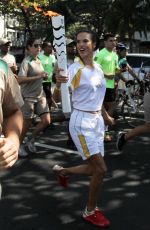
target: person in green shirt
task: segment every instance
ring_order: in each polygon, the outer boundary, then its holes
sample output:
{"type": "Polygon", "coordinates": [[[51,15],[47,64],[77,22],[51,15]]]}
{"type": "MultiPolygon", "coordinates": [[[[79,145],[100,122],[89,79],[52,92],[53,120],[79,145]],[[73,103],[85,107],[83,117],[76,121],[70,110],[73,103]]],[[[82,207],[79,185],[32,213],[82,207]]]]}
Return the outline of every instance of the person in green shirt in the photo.
{"type": "Polygon", "coordinates": [[[44,42],[42,45],[43,53],[40,53],[39,55],[39,59],[40,59],[44,69],[44,71],[48,73],[48,78],[47,80],[43,80],[43,88],[46,95],[47,101],[49,105],[49,108],[51,108],[52,103],[54,103],[52,96],[51,89],[52,82],[52,78],[53,76],[56,63],[56,60],[55,55],[52,54],[52,44],[49,42],[44,42]]]}
{"type": "MultiPolygon", "coordinates": [[[[95,57],[95,61],[100,64],[101,67],[104,73],[105,78],[106,82],[106,92],[104,100],[104,105],[107,110],[108,114],[111,116],[113,116],[114,111],[115,107],[115,99],[116,95],[115,88],[115,76],[118,75],[124,80],[122,76],[121,77],[121,72],[118,63],[118,56],[114,50],[115,50],[116,44],[116,39],[115,35],[109,33],[104,36],[104,43],[105,47],[99,51],[95,57]]],[[[105,134],[105,140],[107,141],[111,141],[111,137],[107,131],[105,134]]]]}
{"type": "Polygon", "coordinates": [[[120,68],[122,72],[128,72],[133,78],[134,79],[140,84],[140,81],[138,77],[131,66],[129,64],[127,61],[127,58],[126,57],[128,53],[128,49],[129,49],[126,45],[120,42],[121,43],[118,43],[116,47],[116,51],[118,56],[118,63],[120,68]]]}

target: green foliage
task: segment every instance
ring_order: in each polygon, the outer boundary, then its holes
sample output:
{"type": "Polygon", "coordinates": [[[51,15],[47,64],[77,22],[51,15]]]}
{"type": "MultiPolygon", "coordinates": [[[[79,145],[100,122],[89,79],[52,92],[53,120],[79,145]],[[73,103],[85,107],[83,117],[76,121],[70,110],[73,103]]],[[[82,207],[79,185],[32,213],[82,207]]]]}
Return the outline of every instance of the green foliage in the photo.
{"type": "Polygon", "coordinates": [[[17,17],[20,23],[20,29],[31,35],[35,35],[40,34],[43,38],[52,37],[52,33],[51,20],[48,16],[44,16],[43,12],[50,10],[57,12],[65,16],[66,29],[67,35],[73,37],[79,27],[89,27],[95,30],[100,38],[103,33],[110,31],[119,34],[123,38],[127,35],[131,40],[135,31],[144,32],[146,36],[148,30],[150,30],[150,19],[149,15],[150,9],[150,0],[129,0],[131,1],[123,0],[73,0],[75,1],[67,0],[10,0],[2,0],[0,3],[0,14],[4,15],[7,14],[17,17]],[[33,7],[33,3],[36,3],[43,10],[37,12],[33,7]]]}
{"type": "Polygon", "coordinates": [[[149,1],[135,0],[125,1],[127,0],[115,0],[112,5],[109,11],[109,17],[106,17],[105,24],[106,22],[107,29],[119,34],[123,39],[127,34],[129,38],[133,38],[134,33],[135,31],[142,32],[146,32],[149,28],[150,23],[150,19],[148,13],[150,9],[150,5],[149,1]]]}

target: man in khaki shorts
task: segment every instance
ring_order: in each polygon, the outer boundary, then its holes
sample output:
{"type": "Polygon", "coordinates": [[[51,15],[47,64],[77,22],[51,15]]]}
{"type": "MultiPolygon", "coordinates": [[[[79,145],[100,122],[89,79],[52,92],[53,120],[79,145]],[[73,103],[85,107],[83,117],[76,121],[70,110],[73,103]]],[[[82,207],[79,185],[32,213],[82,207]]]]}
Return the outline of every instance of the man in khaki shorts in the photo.
{"type": "MultiPolygon", "coordinates": [[[[123,147],[127,141],[134,138],[134,137],[144,133],[150,132],[150,84],[149,82],[149,86],[147,90],[147,91],[144,96],[144,107],[145,123],[142,125],[140,125],[136,127],[130,131],[126,133],[123,133],[123,132],[119,134],[117,141],[117,149],[120,151],[122,151],[123,147]]],[[[148,74],[149,80],[150,78],[150,71],[148,74]]]]}
{"type": "MultiPolygon", "coordinates": [[[[0,59],[0,171],[10,167],[15,163],[18,157],[19,143],[19,139],[22,129],[23,119],[22,114],[19,107],[23,106],[23,101],[20,92],[18,84],[15,78],[14,77],[12,72],[9,68],[6,62],[0,59]]],[[[1,197],[1,187],[1,183],[0,186],[0,199],[1,197]]]]}

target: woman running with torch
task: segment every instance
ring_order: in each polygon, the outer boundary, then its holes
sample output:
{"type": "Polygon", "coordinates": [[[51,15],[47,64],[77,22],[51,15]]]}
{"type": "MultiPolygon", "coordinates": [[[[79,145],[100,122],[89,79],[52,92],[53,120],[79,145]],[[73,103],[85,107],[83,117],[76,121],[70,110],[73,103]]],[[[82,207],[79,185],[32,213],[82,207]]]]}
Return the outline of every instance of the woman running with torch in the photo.
{"type": "Polygon", "coordinates": [[[110,222],[104,215],[97,206],[99,192],[102,186],[104,176],[107,170],[103,157],[104,155],[104,121],[110,124],[113,124],[113,118],[110,117],[104,109],[103,104],[104,94],[105,96],[106,85],[103,72],[102,71],[98,64],[93,61],[93,52],[96,48],[96,35],[91,31],[87,30],[83,30],[77,33],[76,42],[77,49],[79,57],[79,60],[70,66],[68,70],[68,76],[61,76],[62,69],[58,71],[56,75],[57,83],[65,83],[67,81],[72,90],[72,96],[73,110],[70,121],[70,132],[73,140],[84,162],[84,164],[77,166],[65,168],[56,164],[53,169],[59,177],[60,184],[65,186],[69,176],[76,174],[83,174],[91,177],[89,188],[88,200],[83,215],[83,219],[99,227],[110,227],[110,222]]]}

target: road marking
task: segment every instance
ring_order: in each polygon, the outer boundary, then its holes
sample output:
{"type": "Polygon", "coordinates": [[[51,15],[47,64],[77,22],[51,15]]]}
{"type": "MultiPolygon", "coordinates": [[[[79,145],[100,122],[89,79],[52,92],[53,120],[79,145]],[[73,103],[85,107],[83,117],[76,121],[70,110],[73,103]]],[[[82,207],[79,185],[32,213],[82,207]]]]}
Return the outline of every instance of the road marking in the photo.
{"type": "Polygon", "coordinates": [[[41,147],[45,148],[50,149],[56,150],[68,153],[73,153],[77,154],[79,152],[72,150],[60,147],[58,147],[51,145],[44,144],[37,142],[35,142],[35,145],[41,147]]]}

